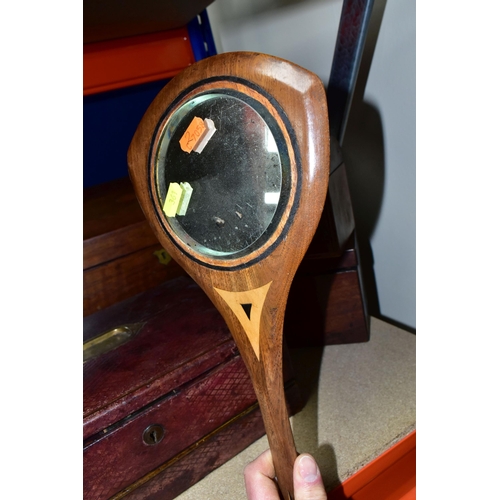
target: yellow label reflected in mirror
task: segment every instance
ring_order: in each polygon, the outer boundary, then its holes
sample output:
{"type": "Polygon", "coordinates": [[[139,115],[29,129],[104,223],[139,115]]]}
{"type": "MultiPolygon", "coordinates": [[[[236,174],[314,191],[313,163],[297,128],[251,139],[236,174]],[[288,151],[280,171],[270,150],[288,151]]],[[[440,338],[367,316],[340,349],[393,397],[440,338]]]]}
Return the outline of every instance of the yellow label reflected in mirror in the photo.
{"type": "Polygon", "coordinates": [[[169,217],[174,217],[177,215],[185,215],[190,201],[193,190],[191,186],[188,182],[182,182],[180,183],[170,183],[169,187],[163,208],[165,215],[169,217]]]}
{"type": "Polygon", "coordinates": [[[164,213],[168,217],[175,217],[181,201],[182,195],[182,187],[177,183],[170,183],[163,208],[164,213]]]}

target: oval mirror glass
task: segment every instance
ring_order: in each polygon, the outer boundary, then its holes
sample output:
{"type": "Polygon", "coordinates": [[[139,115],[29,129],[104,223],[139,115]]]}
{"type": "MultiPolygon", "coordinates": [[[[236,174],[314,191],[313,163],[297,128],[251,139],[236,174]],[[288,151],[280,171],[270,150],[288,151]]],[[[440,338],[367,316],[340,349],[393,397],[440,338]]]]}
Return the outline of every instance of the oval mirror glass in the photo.
{"type": "Polygon", "coordinates": [[[158,196],[169,225],[181,240],[200,254],[218,258],[233,258],[248,254],[263,244],[273,232],[289,196],[290,176],[289,159],[283,135],[276,121],[262,104],[246,95],[227,90],[201,94],[187,101],[170,116],[162,131],[155,159],[155,179],[158,196]]]}

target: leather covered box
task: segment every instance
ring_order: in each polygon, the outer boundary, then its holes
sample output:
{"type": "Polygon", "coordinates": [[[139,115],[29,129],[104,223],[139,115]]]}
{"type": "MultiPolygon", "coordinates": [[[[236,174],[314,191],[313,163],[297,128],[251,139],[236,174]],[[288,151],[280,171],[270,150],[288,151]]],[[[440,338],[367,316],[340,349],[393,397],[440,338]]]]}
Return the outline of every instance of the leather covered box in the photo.
{"type": "MultiPolygon", "coordinates": [[[[263,435],[265,431],[249,376],[230,334],[221,316],[198,286],[189,277],[180,277],[84,318],[84,417],[83,424],[84,498],[89,500],[127,498],[167,500],[173,498],[263,435]]],[[[285,355],[285,387],[290,413],[298,411],[303,404],[285,355]]]]}

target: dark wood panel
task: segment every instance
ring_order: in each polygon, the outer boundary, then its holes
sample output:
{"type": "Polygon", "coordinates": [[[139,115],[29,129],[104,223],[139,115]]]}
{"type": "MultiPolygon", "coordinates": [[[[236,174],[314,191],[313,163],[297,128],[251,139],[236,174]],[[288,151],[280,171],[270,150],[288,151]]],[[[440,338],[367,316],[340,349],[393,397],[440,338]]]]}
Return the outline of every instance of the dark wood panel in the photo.
{"type": "Polygon", "coordinates": [[[364,312],[359,279],[359,274],[355,271],[348,271],[330,275],[324,275],[316,277],[316,282],[319,292],[319,296],[323,298],[322,310],[326,311],[325,318],[325,344],[329,345],[369,341],[367,322],[364,312]]]}
{"type": "Polygon", "coordinates": [[[145,220],[109,232],[83,241],[83,264],[84,270],[142,249],[149,246],[160,245],[151,230],[149,225],[145,220]]]}
{"type": "MultiPolygon", "coordinates": [[[[323,273],[336,272],[344,270],[357,268],[358,264],[356,249],[354,243],[354,238],[350,238],[346,243],[344,251],[339,255],[333,252],[329,252],[325,246],[320,244],[310,247],[298,269],[298,274],[309,274],[313,273],[318,274],[323,273]]],[[[325,227],[320,227],[315,235],[321,238],[326,238],[328,234],[325,227]]]]}
{"type": "MultiPolygon", "coordinates": [[[[144,216],[135,196],[130,178],[126,177],[105,183],[87,188],[83,192],[83,241],[90,240],[95,237],[107,234],[121,228],[126,227],[145,220],[144,216]]],[[[101,262],[109,259],[103,258],[101,262]]]]}
{"type": "Polygon", "coordinates": [[[345,164],[341,164],[330,176],[329,185],[329,192],[326,207],[331,210],[335,232],[331,234],[335,245],[341,253],[346,247],[346,245],[353,234],[355,225],[354,222],[354,217],[350,195],[345,164]]]}
{"type": "Polygon", "coordinates": [[[354,230],[354,219],[347,180],[345,166],[343,163],[330,175],[329,182],[329,187],[327,199],[319,222],[318,227],[305,256],[305,260],[311,258],[336,259],[343,255],[346,250],[353,247],[352,238],[354,230]]]}
{"type": "Polygon", "coordinates": [[[85,270],[83,276],[84,291],[83,312],[84,316],[89,315],[158,285],[163,282],[185,274],[184,270],[174,261],[170,259],[166,265],[160,261],[165,254],[161,246],[157,244],[104,264],[85,270]]]}
{"type": "Polygon", "coordinates": [[[176,0],[143,0],[139,2],[132,0],[86,0],[83,4],[83,37],[84,43],[100,41],[175,29],[185,25],[206,8],[214,0],[190,0],[189,2],[176,0]]]}
{"type": "Polygon", "coordinates": [[[301,274],[297,275],[292,285],[286,312],[284,330],[286,339],[290,347],[302,347],[362,342],[369,341],[369,333],[361,295],[358,271],[354,270],[340,272],[317,274],[301,274]]]}

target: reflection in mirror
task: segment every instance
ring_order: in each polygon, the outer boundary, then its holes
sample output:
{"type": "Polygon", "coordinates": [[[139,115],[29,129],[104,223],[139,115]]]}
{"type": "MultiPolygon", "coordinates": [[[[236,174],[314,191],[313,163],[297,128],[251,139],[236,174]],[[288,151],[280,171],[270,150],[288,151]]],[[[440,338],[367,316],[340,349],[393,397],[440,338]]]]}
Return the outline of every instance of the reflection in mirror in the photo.
{"type": "Polygon", "coordinates": [[[157,194],[171,228],[184,242],[202,254],[223,258],[232,258],[247,254],[264,243],[275,228],[289,196],[290,184],[289,160],[282,133],[274,119],[261,104],[245,95],[227,89],[198,95],[184,104],[171,115],[163,129],[156,158],[156,180],[157,194]]]}

